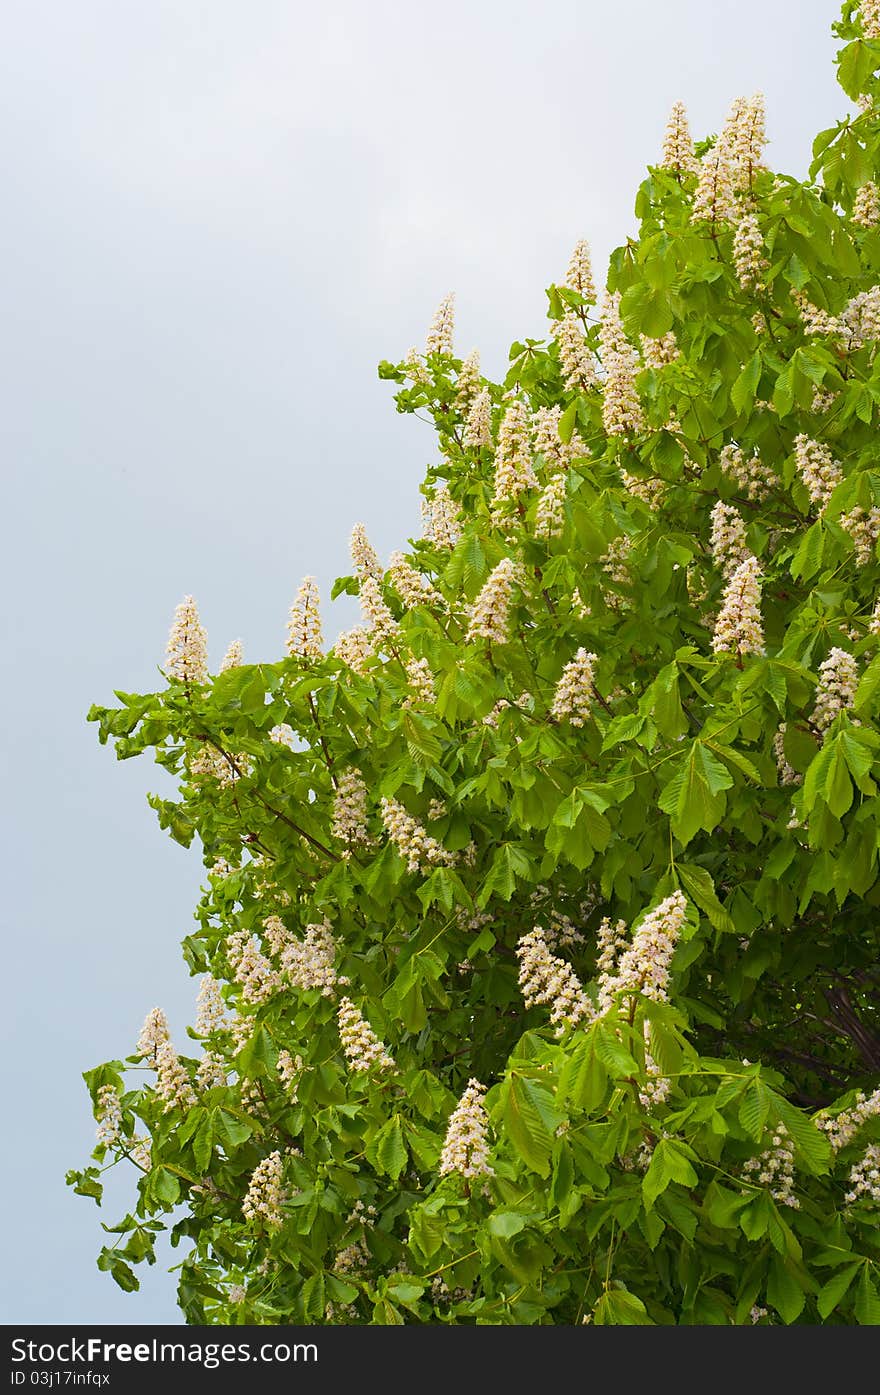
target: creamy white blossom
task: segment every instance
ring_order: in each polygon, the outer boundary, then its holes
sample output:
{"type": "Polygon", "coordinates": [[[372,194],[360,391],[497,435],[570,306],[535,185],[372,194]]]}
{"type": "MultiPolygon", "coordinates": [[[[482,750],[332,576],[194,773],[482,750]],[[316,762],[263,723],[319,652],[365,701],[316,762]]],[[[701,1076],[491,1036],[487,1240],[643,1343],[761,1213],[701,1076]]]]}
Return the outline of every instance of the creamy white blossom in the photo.
{"type": "Polygon", "coordinates": [[[452,354],[453,350],[454,319],[455,307],[455,293],[453,292],[445,296],[438,307],[433,318],[427,334],[425,350],[426,354],[452,354]]]}
{"type": "Polygon", "coordinates": [[[439,1176],[457,1173],[467,1179],[484,1176],[490,1177],[495,1174],[489,1162],[490,1150],[488,1136],[489,1122],[484,1103],[486,1087],[473,1077],[469,1082],[450,1118],[439,1162],[439,1176]]]}
{"type": "Polygon", "coordinates": [[[557,345],[564,384],[571,391],[577,391],[596,386],[599,380],[596,365],[584,334],[584,329],[577,315],[571,311],[567,311],[554,323],[553,336],[557,345]]]}
{"type": "Polygon", "coordinates": [[[383,823],[391,841],[405,860],[409,871],[423,870],[432,865],[450,865],[456,860],[455,855],[449,852],[425,830],[422,824],[409,813],[400,802],[384,796],[379,804],[383,823]]]}
{"type": "Polygon", "coordinates": [[[365,622],[375,644],[380,647],[383,642],[394,640],[398,630],[398,624],[384,600],[377,582],[374,577],[369,575],[362,579],[360,586],[360,602],[365,622]]]}
{"type": "Polygon", "coordinates": [[[253,1223],[263,1222],[269,1229],[278,1229],[283,1221],[282,1207],[284,1200],[282,1184],[283,1165],[280,1152],[276,1150],[261,1161],[252,1174],[242,1208],[245,1219],[253,1223]]]}
{"type": "Polygon", "coordinates": [[[151,1064],[155,1064],[158,1049],[162,1044],[170,1039],[170,1034],[167,1019],[161,1008],[155,1007],[147,1014],[137,1042],[136,1053],[151,1064]]]}
{"type": "Polygon", "coordinates": [[[355,769],[345,770],[339,777],[333,801],[332,832],[334,838],[351,845],[367,845],[370,841],[367,826],[368,794],[367,788],[359,771],[355,769]]]}
{"type": "Polygon", "coordinates": [[[551,953],[542,927],[536,926],[531,932],[521,937],[517,943],[516,952],[519,963],[519,985],[527,1008],[539,1005],[550,1005],[550,1023],[561,1036],[566,1028],[576,1026],[580,1022],[593,1020],[595,1014],[579,980],[567,962],[551,953]]]}
{"type": "Polygon", "coordinates": [[[679,100],[674,103],[669,116],[663,140],[661,166],[671,170],[678,175],[695,173],[698,166],[694,151],[685,104],[679,100]]]}
{"type": "Polygon", "coordinates": [[[433,497],[422,500],[423,535],[429,541],[442,548],[452,549],[459,539],[458,510],[450,495],[446,484],[442,483],[435,487],[433,497]]]}
{"type": "Polygon", "coordinates": [[[838,520],[840,527],[849,535],[853,542],[857,566],[863,567],[874,560],[877,540],[880,535],[880,507],[872,507],[869,512],[858,506],[852,510],[840,516],[838,520]]]}
{"type": "Polygon", "coordinates": [[[325,918],[322,922],[307,925],[302,941],[292,936],[283,949],[280,956],[282,973],[292,986],[303,991],[318,990],[325,997],[333,997],[338,985],[347,985],[349,981],[347,977],[338,974],[335,967],[336,944],[329,921],[325,918]]]}
{"type": "Polygon", "coordinates": [[[323,638],[321,628],[318,591],[314,576],[308,576],[303,579],[290,611],[287,629],[287,651],[289,655],[309,659],[316,659],[323,656],[323,638]]]}
{"type": "Polygon", "coordinates": [[[756,450],[748,458],[737,443],[731,443],[722,448],[719,457],[720,468],[738,484],[750,500],[761,501],[775,488],[779,486],[779,479],[772,467],[765,464],[756,450]]]}
{"type": "Polygon", "coordinates": [[[195,1030],[199,1036],[208,1036],[217,1031],[223,1030],[227,1025],[226,1010],[219,983],[210,975],[205,975],[201,981],[197,997],[195,1030]]]}
{"type": "Polygon", "coordinates": [[[535,536],[548,540],[561,534],[564,524],[564,513],[567,484],[567,477],[563,474],[556,474],[539,496],[535,517],[535,536]]]}
{"type": "Polygon", "coordinates": [[[749,1159],[743,1166],[743,1175],[749,1180],[768,1189],[773,1200],[797,1210],[801,1205],[794,1191],[794,1155],[789,1135],[784,1125],[779,1123],[773,1131],[769,1147],[757,1157],[749,1159]]]}
{"type": "Polygon", "coordinates": [[[880,196],[876,183],[869,181],[864,184],[858,189],[853,203],[852,220],[864,228],[876,227],[880,222],[880,196]]]}
{"type": "Polygon", "coordinates": [[[171,1042],[167,1039],[159,1045],[156,1054],[155,1067],[157,1075],[156,1092],[164,1102],[164,1113],[176,1107],[187,1109],[196,1103],[196,1097],[188,1074],[171,1042]]]}
{"type": "Polygon", "coordinates": [[[555,689],[550,713],[558,720],[567,719],[573,727],[580,727],[591,718],[595,695],[594,687],[595,683],[594,669],[598,661],[596,653],[589,653],[583,648],[579,648],[574,657],[564,668],[555,689]]]}
{"type": "Polygon", "coordinates": [[[244,999],[250,1003],[257,1004],[267,1001],[280,987],[279,975],[262,952],[249,930],[242,929],[231,933],[226,940],[226,954],[236,982],[241,985],[244,999]]]}
{"type": "Polygon", "coordinates": [[[780,785],[796,785],[802,783],[802,777],[791,765],[786,757],[784,745],[787,725],[783,723],[778,727],[773,740],[773,747],[780,785]]]}
{"type": "Polygon", "coordinates": [[[810,438],[804,433],[800,433],[794,440],[796,465],[813,504],[818,504],[821,515],[831,495],[843,477],[841,464],[834,459],[828,446],[810,438]]]}
{"type": "Polygon", "coordinates": [[[637,351],[627,338],[620,316],[620,292],[616,291],[605,295],[600,317],[599,339],[603,369],[605,377],[603,395],[603,425],[609,435],[629,435],[643,430],[644,418],[635,380],[641,366],[637,351]]]}
{"type": "Polygon", "coordinates": [[[166,648],[165,669],[168,677],[189,684],[204,684],[208,678],[208,660],[206,632],[201,624],[196,604],[192,596],[188,595],[176,608],[166,648]]]}
{"type": "Polygon", "coordinates": [[[587,303],[593,303],[596,299],[596,290],[592,270],[589,245],[586,240],[581,239],[576,243],[572,252],[564,283],[566,287],[580,294],[587,303]]]}
{"type": "Polygon", "coordinates": [[[240,639],[236,639],[230,643],[219,666],[219,672],[225,672],[235,667],[243,665],[243,646],[240,639]]]}
{"type": "Polygon", "coordinates": [[[715,623],[712,645],[715,653],[731,653],[740,657],[750,654],[764,654],[764,636],[760,604],[761,592],[761,572],[756,558],[748,555],[735,570],[726,587],[722,599],[722,605],[715,623]]]}
{"type": "Polygon", "coordinates": [[[456,382],[456,399],[460,410],[465,411],[479,392],[481,383],[480,356],[478,349],[473,349],[462,362],[456,382]]]}
{"type": "Polygon", "coordinates": [[[705,153],[700,163],[691,219],[694,223],[707,222],[713,225],[722,222],[736,222],[737,210],[732,179],[732,167],[729,153],[720,140],[717,144],[705,153]]]}
{"type": "Polygon", "coordinates": [[[333,653],[354,672],[362,676],[366,674],[369,661],[375,654],[370,633],[365,626],[358,625],[340,634],[333,645],[333,653]]]}
{"type": "Polygon", "coordinates": [[[687,914],[687,900],[681,891],[676,891],[645,916],[634,932],[631,943],[621,952],[616,973],[604,985],[604,995],[607,1000],[616,992],[637,992],[657,1001],[667,1001],[670,966],[687,914]]]}
{"type": "Polygon", "coordinates": [[[530,423],[525,404],[520,398],[508,399],[506,408],[499,424],[496,454],[494,489],[494,501],[499,502],[516,501],[523,492],[537,485],[532,456],[530,423]]]}
{"type": "Polygon", "coordinates": [[[355,523],[350,538],[350,554],[355,574],[362,582],[367,576],[371,576],[376,582],[381,583],[384,573],[377,554],[369,540],[363,523],[355,523]]]}
{"type": "Polygon", "coordinates": [[[391,583],[405,605],[409,609],[423,604],[443,608],[443,599],[427,578],[417,571],[400,551],[394,551],[389,560],[389,576],[391,583]]]}
{"type": "Polygon", "coordinates": [[[764,243],[757,217],[754,213],[745,213],[740,218],[735,230],[733,248],[734,269],[741,287],[748,292],[754,291],[760,286],[763,274],[769,268],[769,263],[764,254],[764,243]]]}
{"type": "Polygon", "coordinates": [[[477,393],[470,405],[464,431],[464,444],[469,447],[478,448],[491,446],[492,442],[491,420],[492,412],[490,389],[486,388],[477,393]]]}
{"type": "Polygon", "coordinates": [[[745,524],[736,507],[719,500],[714,506],[711,513],[711,527],[710,544],[713,560],[725,578],[729,578],[750,554],[746,536],[745,524]]]}
{"type": "Polygon", "coordinates": [[[511,558],[503,558],[492,571],[477,596],[473,605],[467,635],[468,640],[482,638],[497,644],[507,643],[509,636],[509,621],[513,587],[519,578],[519,570],[511,558]]]}
{"type": "Polygon", "coordinates": [[[96,1135],[97,1143],[109,1147],[119,1140],[122,1122],[122,1108],[119,1093],[113,1085],[105,1084],[99,1088],[96,1109],[97,1128],[96,1135]]]}
{"type": "Polygon", "coordinates": [[[366,1072],[372,1069],[385,1070],[396,1070],[396,1064],[382,1041],[378,1038],[370,1025],[349,998],[345,997],[340,1000],[337,1015],[340,1038],[349,1068],[354,1073],[366,1072]]]}
{"type": "Polygon", "coordinates": [[[840,712],[852,708],[854,701],[859,678],[857,662],[853,655],[839,647],[833,647],[819,669],[815,706],[810,721],[821,731],[826,731],[840,712]]]}

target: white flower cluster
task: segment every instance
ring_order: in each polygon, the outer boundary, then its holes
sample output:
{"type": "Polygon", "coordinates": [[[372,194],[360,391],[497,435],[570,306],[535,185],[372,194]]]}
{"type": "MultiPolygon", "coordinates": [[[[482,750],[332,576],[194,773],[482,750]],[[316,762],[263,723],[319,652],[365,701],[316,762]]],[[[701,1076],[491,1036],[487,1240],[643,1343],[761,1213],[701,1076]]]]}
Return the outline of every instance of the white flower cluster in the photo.
{"type": "Polygon", "coordinates": [[[243,646],[240,639],[236,639],[230,643],[219,666],[219,672],[225,672],[230,670],[243,664],[243,646]]]}
{"type": "Polygon", "coordinates": [[[590,249],[586,240],[581,239],[576,243],[572,252],[564,283],[566,287],[580,294],[588,304],[596,301],[596,289],[592,271],[590,249]]]}
{"type": "Polygon", "coordinates": [[[827,411],[836,399],[837,394],[830,390],[824,390],[818,387],[814,387],[811,402],[811,412],[818,414],[827,411]]]}
{"type": "Polygon", "coordinates": [[[880,286],[875,286],[858,294],[850,299],[841,314],[840,323],[849,351],[855,351],[866,343],[872,343],[880,337],[880,286]]]}
{"type": "Polygon", "coordinates": [[[411,815],[397,800],[383,797],[380,805],[382,820],[391,841],[405,860],[410,872],[422,870],[431,865],[452,865],[455,861],[455,855],[449,852],[435,839],[429,835],[420,822],[411,815]]]}
{"type": "Polygon", "coordinates": [[[612,996],[616,990],[617,964],[628,943],[626,922],[621,919],[614,923],[606,916],[601,922],[596,933],[598,951],[596,964],[599,1010],[603,1014],[611,1004],[612,996]]]}
{"type": "Polygon", "coordinates": [[[738,192],[745,193],[752,190],[755,175],[766,167],[762,159],[763,150],[766,144],[766,114],[763,94],[756,93],[750,98],[737,98],[733,103],[719,143],[724,147],[730,161],[733,187],[738,192]]]}
{"type": "Polygon", "coordinates": [[[288,624],[287,652],[292,656],[308,659],[316,659],[322,657],[323,649],[323,638],[321,628],[318,591],[314,576],[307,576],[303,580],[290,610],[288,624]]]}
{"type": "Polygon", "coordinates": [[[99,1088],[98,1093],[96,1114],[97,1124],[96,1138],[98,1143],[110,1147],[119,1140],[122,1121],[122,1108],[119,1093],[113,1085],[105,1084],[99,1088]]]}
{"type": "Polygon", "coordinates": [[[644,1058],[646,1079],[639,1089],[639,1097],[642,1107],[647,1110],[653,1109],[666,1102],[671,1091],[672,1081],[664,1076],[649,1050],[650,1036],[650,1028],[648,1022],[643,1022],[643,1035],[645,1043],[645,1051],[644,1058]]]}
{"type": "Polygon", "coordinates": [[[852,708],[859,679],[857,662],[853,655],[838,647],[833,647],[819,669],[815,706],[810,719],[813,725],[821,731],[826,731],[840,712],[852,708]]]}
{"type": "Polygon", "coordinates": [[[635,381],[641,366],[638,353],[627,338],[620,316],[620,292],[616,291],[605,295],[600,316],[599,340],[605,380],[603,398],[603,425],[608,435],[626,436],[642,431],[644,424],[644,417],[635,381]]]}
{"type": "Polygon", "coordinates": [[[876,183],[868,181],[858,189],[853,204],[852,221],[865,228],[871,228],[877,226],[880,221],[880,196],[876,183]]]}
{"type": "Polygon", "coordinates": [[[136,1049],[137,1054],[151,1065],[155,1065],[159,1047],[170,1038],[169,1028],[166,1016],[160,1008],[156,1007],[148,1013],[138,1038],[136,1049]]]}
{"type": "Polygon", "coordinates": [[[333,646],[333,653],[354,672],[362,676],[366,675],[368,662],[375,655],[369,632],[364,626],[357,625],[339,635],[333,646]]]}
{"type": "Polygon", "coordinates": [[[695,223],[706,221],[713,224],[720,222],[735,222],[737,213],[729,154],[721,139],[702,156],[694,197],[691,221],[695,223]]]}
{"type": "Polygon", "coordinates": [[[679,100],[674,103],[667,123],[662,146],[661,167],[672,170],[676,175],[690,174],[696,171],[698,163],[694,154],[693,142],[690,131],[686,108],[683,102],[679,100]]]}
{"type": "Polygon", "coordinates": [[[367,827],[368,807],[368,795],[367,788],[358,770],[349,768],[339,776],[333,802],[332,825],[332,837],[351,845],[368,845],[370,841],[367,827]]]}
{"type": "Polygon", "coordinates": [[[748,293],[759,288],[764,271],[768,268],[769,263],[764,254],[764,243],[757,217],[754,213],[745,213],[738,221],[734,235],[733,250],[734,269],[741,288],[748,293]]]}
{"type": "Polygon", "coordinates": [[[429,384],[431,380],[431,375],[423,361],[417,349],[414,345],[406,353],[404,357],[404,364],[407,375],[413,383],[423,385],[429,384]]]}
{"type": "Polygon", "coordinates": [[[421,500],[421,509],[424,538],[437,546],[452,550],[459,538],[458,511],[445,483],[435,487],[433,498],[421,500]]]}
{"type": "Polygon", "coordinates": [[[508,404],[499,424],[493,497],[496,502],[516,501],[523,492],[537,485],[532,458],[530,419],[525,404],[520,398],[508,399],[508,404]]]}
{"type": "Polygon", "coordinates": [[[548,474],[567,470],[574,460],[587,454],[587,447],[577,432],[573,432],[568,442],[562,442],[559,433],[559,427],[562,415],[562,408],[558,405],[548,407],[537,407],[533,417],[534,447],[536,453],[542,456],[545,469],[548,474]]]}
{"type": "Polygon", "coordinates": [[[880,1144],[872,1143],[867,1148],[860,1160],[852,1166],[849,1177],[850,1189],[845,1196],[846,1203],[850,1205],[863,1198],[871,1202],[880,1203],[880,1144]]]}
{"type": "Polygon", "coordinates": [[[815,1122],[827,1135],[833,1151],[837,1153],[848,1145],[866,1122],[880,1114],[880,1087],[868,1096],[862,1091],[858,1091],[852,1106],[839,1112],[835,1117],[823,1113],[815,1117],[815,1122]]]}
{"type": "Polygon", "coordinates": [[[374,577],[369,575],[361,580],[359,596],[363,615],[369,634],[379,648],[383,642],[393,641],[398,631],[398,624],[384,600],[379,586],[374,577]]]}
{"type": "Polygon", "coordinates": [[[675,332],[671,330],[658,337],[651,337],[644,334],[640,335],[640,341],[644,363],[648,366],[658,370],[671,364],[679,357],[679,349],[675,332]]]}
{"type": "Polygon", "coordinates": [[[841,527],[853,540],[856,564],[861,567],[867,565],[874,560],[876,543],[880,532],[880,507],[872,507],[869,512],[859,506],[849,512],[840,516],[838,521],[841,527]]]}
{"type": "Polygon", "coordinates": [[[646,916],[634,931],[632,941],[622,952],[615,976],[604,983],[604,999],[609,1002],[611,996],[622,991],[638,992],[656,1001],[667,1000],[670,965],[687,914],[687,900],[681,891],[675,891],[646,916]]]}
{"type": "Polygon", "coordinates": [[[764,463],[756,449],[748,459],[739,445],[731,443],[721,449],[719,457],[720,468],[734,480],[745,493],[750,500],[759,501],[764,499],[770,491],[780,483],[773,468],[764,463]]]}
{"type": "Polygon", "coordinates": [[[632,540],[625,534],[621,534],[610,543],[607,551],[600,560],[604,571],[611,582],[620,585],[626,585],[630,581],[629,556],[632,550],[632,540]]]}
{"type": "Polygon", "coordinates": [[[583,648],[579,648],[574,657],[564,668],[555,689],[550,714],[558,720],[567,719],[573,727],[581,727],[591,718],[594,699],[594,666],[599,662],[596,653],[589,653],[583,648]]]}
{"type": "Polygon", "coordinates": [[[714,506],[711,513],[711,528],[710,543],[713,559],[725,578],[729,578],[751,553],[747,543],[745,523],[735,506],[727,504],[719,500],[714,506]]]}
{"type": "Polygon", "coordinates": [[[338,975],[335,968],[336,944],[329,921],[325,918],[322,922],[307,925],[302,941],[292,938],[283,949],[281,956],[282,971],[292,986],[303,991],[317,989],[326,997],[333,997],[337,984],[347,985],[349,981],[346,977],[338,975]]]}
{"type": "Polygon", "coordinates": [[[282,1184],[282,1160],[280,1152],[276,1150],[261,1161],[252,1174],[242,1208],[245,1219],[253,1223],[263,1222],[270,1229],[278,1229],[283,1221],[282,1207],[284,1200],[282,1184]]]}
{"type": "Polygon", "coordinates": [[[273,743],[287,747],[289,749],[294,749],[295,735],[293,728],[287,723],[281,723],[273,727],[269,732],[269,738],[273,743]]]}
{"type": "Polygon", "coordinates": [[[757,1157],[749,1159],[743,1166],[743,1175],[761,1186],[767,1187],[773,1200],[794,1209],[799,1209],[800,1203],[794,1191],[794,1154],[790,1144],[790,1138],[785,1126],[779,1123],[772,1133],[770,1146],[757,1157]]]}
{"type": "Polygon", "coordinates": [[[557,537],[563,532],[565,514],[564,513],[567,488],[567,479],[565,474],[556,474],[539,496],[535,517],[535,536],[547,540],[557,537]]]}
{"type": "Polygon", "coordinates": [[[205,1051],[200,1060],[196,1072],[196,1083],[200,1090],[204,1091],[217,1087],[223,1087],[228,1083],[224,1061],[221,1057],[210,1051],[205,1051]]]}
{"type": "Polygon", "coordinates": [[[641,478],[633,475],[622,467],[620,472],[624,486],[629,494],[643,503],[652,510],[659,508],[666,491],[666,482],[658,477],[641,478]]]}
{"type": "Polygon", "coordinates": [[[355,523],[350,538],[350,554],[355,573],[359,580],[363,581],[368,576],[373,577],[375,581],[381,583],[384,573],[377,554],[369,540],[363,523],[355,523]]]}
{"type": "Polygon", "coordinates": [[[722,605],[715,623],[712,644],[714,654],[731,653],[740,657],[750,654],[762,655],[764,651],[764,636],[760,605],[761,589],[761,575],[757,559],[750,555],[736,569],[726,587],[722,599],[722,605]]]}
{"type": "Polygon", "coordinates": [[[197,1102],[188,1074],[171,1042],[167,1039],[159,1045],[156,1054],[155,1068],[157,1075],[156,1092],[165,1103],[163,1112],[168,1112],[176,1106],[186,1110],[197,1102]]]}
{"type": "Polygon", "coordinates": [[[419,704],[432,705],[436,699],[436,693],[433,674],[428,659],[423,657],[419,659],[411,658],[406,661],[405,668],[408,682],[411,692],[404,700],[403,707],[410,707],[419,704]]]}
{"type": "Polygon", "coordinates": [[[787,727],[786,723],[781,723],[777,729],[773,739],[773,748],[776,761],[780,785],[799,785],[802,781],[802,777],[790,764],[785,754],[784,743],[787,727]]]}
{"type": "Polygon", "coordinates": [[[791,293],[793,300],[797,307],[804,326],[805,333],[809,336],[839,335],[841,331],[841,321],[823,308],[817,306],[810,301],[803,292],[794,289],[791,293]]]}
{"type": "Polygon", "coordinates": [[[580,391],[596,386],[599,380],[595,363],[584,335],[583,327],[577,315],[568,310],[554,325],[553,336],[558,348],[560,364],[565,386],[570,391],[580,391]]]}
{"type": "Polygon", "coordinates": [[[415,569],[401,551],[394,551],[389,560],[389,574],[391,582],[406,607],[411,608],[424,604],[439,607],[443,607],[443,599],[427,578],[415,569]]]}
{"type": "Polygon", "coordinates": [[[872,40],[880,39],[880,0],[860,0],[858,10],[862,26],[862,32],[865,39],[872,40]]]}
{"type": "Polygon", "coordinates": [[[279,1053],[277,1064],[278,1073],[287,1092],[288,1097],[292,1103],[297,1103],[297,1086],[303,1071],[304,1063],[302,1058],[298,1053],[293,1057],[287,1049],[282,1049],[279,1053]]]}
{"type": "Polygon", "coordinates": [[[538,926],[519,939],[516,949],[519,966],[519,985],[527,1008],[539,1005],[551,1005],[550,1022],[559,1037],[567,1027],[573,1027],[582,1021],[593,1021],[595,1014],[579,980],[567,962],[551,953],[546,941],[544,928],[538,926]]]}
{"type": "Polygon", "coordinates": [[[467,1179],[483,1176],[490,1177],[495,1174],[489,1162],[488,1117],[484,1105],[486,1087],[473,1077],[469,1082],[450,1118],[439,1162],[439,1176],[458,1173],[467,1179]]]}
{"type": "Polygon", "coordinates": [[[820,515],[831,495],[843,477],[840,463],[833,458],[827,446],[801,433],[794,439],[796,465],[813,504],[818,504],[820,515]]]}
{"type": "Polygon", "coordinates": [[[478,349],[474,349],[463,359],[456,383],[456,400],[460,410],[465,411],[475,397],[480,391],[481,378],[480,363],[480,355],[478,349]]]}
{"type": "Polygon", "coordinates": [[[226,1010],[219,983],[210,974],[202,977],[197,997],[195,1030],[199,1036],[208,1036],[215,1032],[225,1029],[227,1025],[226,1010]]]}
{"type": "Polygon", "coordinates": [[[455,293],[453,292],[445,296],[438,307],[431,322],[426,339],[425,354],[452,354],[453,350],[455,293]]]}
{"type": "Polygon", "coordinates": [[[508,643],[510,611],[513,587],[519,579],[519,569],[511,558],[503,558],[492,571],[477,596],[472,607],[466,639],[470,641],[479,638],[498,644],[508,643]]]}
{"type": "Polygon", "coordinates": [[[207,635],[200,622],[198,611],[193,597],[189,594],[176,608],[166,648],[165,671],[169,677],[188,684],[202,684],[208,680],[207,635]]]}
{"type": "Polygon", "coordinates": [[[348,997],[340,999],[337,1015],[340,1038],[350,1070],[356,1073],[367,1072],[373,1069],[384,1070],[396,1070],[396,1064],[387,1049],[358,1009],[348,997]]]}
{"type": "Polygon", "coordinates": [[[492,407],[490,391],[486,387],[476,395],[469,409],[464,431],[464,444],[469,447],[478,449],[492,445],[491,417],[492,407]]]}
{"type": "Polygon", "coordinates": [[[242,929],[234,932],[226,938],[226,953],[236,981],[242,986],[242,995],[246,1001],[255,1004],[266,1002],[280,987],[279,976],[269,961],[263,954],[249,930],[242,929]]]}

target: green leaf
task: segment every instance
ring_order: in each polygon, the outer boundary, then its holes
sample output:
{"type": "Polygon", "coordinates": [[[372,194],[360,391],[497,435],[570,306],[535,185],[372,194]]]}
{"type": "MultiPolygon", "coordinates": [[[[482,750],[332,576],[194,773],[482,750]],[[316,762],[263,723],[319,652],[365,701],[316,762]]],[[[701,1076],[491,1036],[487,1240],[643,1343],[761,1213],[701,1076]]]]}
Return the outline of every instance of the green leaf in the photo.
{"type": "Polygon", "coordinates": [[[855,1305],[855,1314],[859,1325],[880,1325],[880,1298],[875,1285],[870,1277],[869,1265],[865,1262],[856,1292],[855,1305]]]}
{"type": "Polygon", "coordinates": [[[837,1308],[848,1291],[855,1275],[860,1267],[860,1263],[855,1262],[836,1273],[821,1289],[817,1298],[817,1306],[819,1313],[823,1320],[828,1318],[833,1311],[837,1308]]]}
{"type": "Polygon", "coordinates": [[[378,1172],[387,1175],[396,1180],[407,1165],[408,1155],[400,1115],[396,1113],[372,1136],[365,1149],[366,1158],[378,1172]]]}
{"type": "Polygon", "coordinates": [[[876,64],[876,57],[870,46],[863,39],[855,39],[838,53],[838,79],[846,94],[854,100],[866,90],[865,84],[872,74],[876,64]]]}
{"type": "Polygon", "coordinates": [[[741,1099],[739,1109],[739,1121],[747,1133],[757,1142],[762,1141],[773,1097],[771,1092],[761,1079],[755,1078],[748,1086],[741,1099]]]}
{"type": "Polygon", "coordinates": [[[642,1181],[642,1190],[646,1206],[651,1208],[659,1195],[673,1182],[678,1182],[687,1187],[695,1187],[698,1182],[698,1177],[691,1163],[672,1140],[660,1139],[656,1145],[648,1168],[642,1181]]]}
{"type": "Polygon", "coordinates": [[[515,1148],[528,1168],[544,1177],[549,1175],[553,1140],[544,1118],[545,1110],[553,1108],[548,1089],[533,1080],[512,1072],[505,1086],[503,1116],[506,1131],[515,1148]]]}
{"type": "Polygon", "coordinates": [[[736,929],[733,919],[718,900],[712,878],[706,869],[695,865],[678,863],[676,869],[682,886],[697,906],[705,913],[713,927],[725,933],[732,933],[736,929]]]}
{"type": "Polygon", "coordinates": [[[800,1316],[805,1304],[805,1293],[789,1266],[779,1255],[775,1255],[771,1261],[767,1287],[767,1300],[775,1309],[786,1325],[793,1323],[800,1316]]]}
{"type": "Polygon", "coordinates": [[[761,377],[762,365],[760,352],[756,351],[743,368],[731,387],[731,401],[736,411],[741,414],[749,413],[753,407],[761,377]]]}
{"type": "Polygon", "coordinates": [[[722,763],[698,740],[693,740],[688,752],[662,791],[659,800],[659,807],[670,815],[673,831],[685,846],[701,828],[710,833],[722,819],[726,805],[723,791],[732,786],[733,779],[722,763]]]}
{"type": "Polygon", "coordinates": [[[642,1300],[627,1290],[618,1288],[609,1288],[599,1299],[593,1309],[593,1325],[654,1325],[642,1300]]]}
{"type": "Polygon", "coordinates": [[[325,1285],[323,1269],[310,1276],[302,1286],[301,1295],[304,1321],[308,1324],[313,1324],[323,1319],[325,1314],[325,1285]]]}
{"type": "Polygon", "coordinates": [[[509,1239],[523,1230],[527,1224],[526,1219],[521,1213],[514,1211],[496,1211],[489,1217],[488,1226],[490,1233],[504,1239],[509,1239]]]}

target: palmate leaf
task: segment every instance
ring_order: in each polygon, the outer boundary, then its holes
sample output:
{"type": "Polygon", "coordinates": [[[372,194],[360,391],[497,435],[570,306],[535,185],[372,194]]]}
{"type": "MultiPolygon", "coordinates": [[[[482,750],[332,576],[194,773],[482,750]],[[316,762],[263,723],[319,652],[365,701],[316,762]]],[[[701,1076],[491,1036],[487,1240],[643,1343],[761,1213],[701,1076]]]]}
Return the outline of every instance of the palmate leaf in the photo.
{"type": "Polygon", "coordinates": [[[692,742],[690,748],[661,792],[659,803],[660,808],[669,815],[674,833],[685,846],[701,829],[711,833],[723,817],[726,805],[724,791],[733,786],[733,779],[725,767],[698,738],[692,742]]]}

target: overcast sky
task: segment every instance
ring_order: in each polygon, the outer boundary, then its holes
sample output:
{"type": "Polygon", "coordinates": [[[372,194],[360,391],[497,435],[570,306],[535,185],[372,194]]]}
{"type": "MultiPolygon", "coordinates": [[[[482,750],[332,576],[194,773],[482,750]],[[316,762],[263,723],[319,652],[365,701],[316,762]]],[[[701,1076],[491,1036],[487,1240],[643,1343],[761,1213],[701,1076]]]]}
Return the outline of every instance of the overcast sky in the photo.
{"type": "MultiPolygon", "coordinates": [[[[192,1016],[193,990],[177,944],[189,931],[202,865],[158,830],[144,793],[167,786],[147,759],[119,764],[83,720],[91,702],[154,687],[174,606],[187,591],[197,596],[215,662],[238,635],[250,660],[281,658],[287,611],[302,574],[315,573],[323,594],[347,565],[348,531],[360,519],[383,557],[419,529],[417,485],[434,452],[426,426],[398,416],[374,365],[421,342],[438,300],[457,291],[459,350],[480,346],[487,371],[500,372],[513,337],[543,334],[546,286],[563,274],[573,242],[587,236],[601,277],[609,250],[634,228],[633,197],[646,163],[656,159],[670,103],[685,99],[696,135],[718,129],[734,95],[766,92],[773,166],[803,174],[813,134],[850,108],[834,81],[831,0],[450,0],[317,0],[6,0],[0,55],[0,326],[7,633],[4,643],[5,828],[4,1241],[2,1321],[178,1322],[170,1260],[142,1274],[142,1293],[124,1296],[95,1266],[101,1213],[63,1187],[65,1168],[84,1166],[95,1135],[80,1071],[131,1050],[147,1009],[162,1004],[179,1036],[192,1016]]],[[[340,601],[323,626],[331,639],[353,614],[340,601]]],[[[126,1185],[112,1188],[109,1224],[132,1202],[126,1185]]]]}

